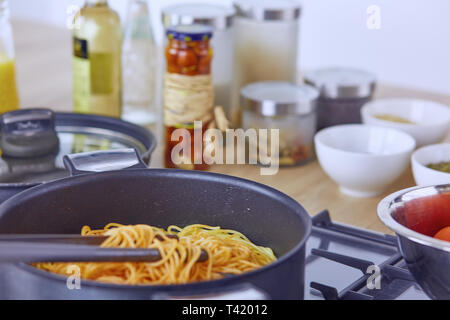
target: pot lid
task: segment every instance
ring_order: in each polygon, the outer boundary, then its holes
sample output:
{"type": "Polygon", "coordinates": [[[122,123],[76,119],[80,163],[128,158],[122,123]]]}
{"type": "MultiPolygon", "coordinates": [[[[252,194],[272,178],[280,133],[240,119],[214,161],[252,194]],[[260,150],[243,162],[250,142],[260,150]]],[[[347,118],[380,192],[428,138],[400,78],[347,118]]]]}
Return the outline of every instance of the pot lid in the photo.
{"type": "Polygon", "coordinates": [[[308,114],[315,111],[317,99],[319,95],[318,91],[314,87],[307,85],[296,85],[288,82],[270,81],[264,81],[251,84],[243,88],[241,92],[242,105],[244,109],[252,111],[265,116],[292,115],[299,115],[308,114]]]}
{"type": "Polygon", "coordinates": [[[346,98],[366,98],[372,96],[375,90],[376,80],[376,76],[372,73],[357,69],[351,68],[335,67],[333,68],[325,68],[316,70],[305,74],[305,79],[306,83],[313,85],[320,91],[321,97],[333,99],[346,98]]]}
{"type": "Polygon", "coordinates": [[[230,28],[233,24],[235,12],[234,8],[212,4],[200,3],[189,3],[187,4],[180,4],[168,6],[162,9],[162,20],[163,24],[166,28],[171,26],[182,25],[203,24],[214,28],[214,30],[224,30],[230,28]]]}
{"type": "Polygon", "coordinates": [[[0,184],[20,185],[24,184],[29,185],[60,179],[69,175],[63,164],[63,155],[100,150],[111,150],[127,148],[133,148],[137,150],[145,162],[149,162],[151,154],[156,146],[156,140],[151,132],[141,127],[114,118],[70,113],[55,113],[47,109],[26,109],[6,113],[0,116],[0,146],[2,154],[0,160],[0,184]]]}

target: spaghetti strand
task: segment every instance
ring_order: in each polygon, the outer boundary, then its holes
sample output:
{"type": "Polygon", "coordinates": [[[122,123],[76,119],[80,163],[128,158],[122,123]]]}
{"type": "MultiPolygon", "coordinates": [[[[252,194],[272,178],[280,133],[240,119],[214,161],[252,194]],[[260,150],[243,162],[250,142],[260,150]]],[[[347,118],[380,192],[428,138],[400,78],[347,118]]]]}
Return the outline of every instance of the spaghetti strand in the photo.
{"type": "Polygon", "coordinates": [[[185,227],[170,226],[165,230],[147,225],[124,226],[119,224],[112,223],[99,230],[93,230],[87,226],[83,227],[81,231],[82,236],[104,235],[108,237],[101,246],[105,247],[126,248],[151,248],[160,250],[162,259],[155,262],[140,262],[118,263],[103,262],[79,263],[38,263],[33,266],[46,271],[67,276],[72,274],[74,265],[80,269],[81,278],[88,280],[119,284],[138,285],[161,284],[178,284],[219,279],[231,275],[236,275],[258,269],[277,260],[271,249],[253,244],[246,236],[239,232],[198,224],[185,227]],[[208,260],[203,262],[197,262],[203,249],[208,253],[208,260]]]}

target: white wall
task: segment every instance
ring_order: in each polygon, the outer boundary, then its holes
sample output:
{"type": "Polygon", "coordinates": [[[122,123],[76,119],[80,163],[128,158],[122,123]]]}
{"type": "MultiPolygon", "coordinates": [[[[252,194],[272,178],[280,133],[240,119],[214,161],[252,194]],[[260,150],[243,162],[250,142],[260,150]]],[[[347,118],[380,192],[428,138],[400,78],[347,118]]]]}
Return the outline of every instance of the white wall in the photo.
{"type": "Polygon", "coordinates": [[[312,67],[318,67],[322,65],[351,65],[372,70],[385,82],[443,92],[450,93],[450,21],[449,17],[450,9],[450,1],[446,0],[305,0],[304,4],[304,14],[302,23],[301,60],[303,66],[312,67]],[[367,17],[366,10],[371,4],[377,4],[381,10],[381,30],[371,30],[366,27],[367,17]]]}
{"type": "MultiPolygon", "coordinates": [[[[302,70],[323,66],[340,65],[354,66],[370,70],[376,73],[382,82],[450,94],[450,21],[448,17],[450,10],[450,0],[303,0],[303,11],[301,23],[301,38],[300,61],[302,70]],[[371,31],[366,24],[369,17],[366,11],[371,4],[379,6],[381,14],[381,29],[371,31]]],[[[63,26],[68,18],[67,7],[71,4],[81,4],[83,0],[10,0],[12,14],[14,17],[30,19],[63,26]]],[[[162,36],[160,21],[160,7],[179,2],[197,2],[201,0],[149,0],[156,36],[160,40],[162,36]]],[[[126,13],[126,0],[110,0],[111,6],[118,10],[124,21],[126,13]]],[[[232,0],[203,0],[203,2],[230,4],[232,0]]]]}

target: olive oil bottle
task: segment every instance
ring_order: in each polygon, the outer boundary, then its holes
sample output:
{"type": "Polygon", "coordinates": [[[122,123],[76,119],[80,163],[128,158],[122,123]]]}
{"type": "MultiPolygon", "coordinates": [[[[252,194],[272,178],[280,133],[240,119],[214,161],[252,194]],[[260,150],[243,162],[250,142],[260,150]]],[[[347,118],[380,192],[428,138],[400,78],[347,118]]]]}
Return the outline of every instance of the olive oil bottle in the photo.
{"type": "Polygon", "coordinates": [[[121,117],[122,110],[121,85],[121,64],[122,32],[119,15],[109,7],[107,0],[86,0],[84,5],[74,18],[73,29],[73,94],[74,112],[94,114],[116,117],[121,117]]]}

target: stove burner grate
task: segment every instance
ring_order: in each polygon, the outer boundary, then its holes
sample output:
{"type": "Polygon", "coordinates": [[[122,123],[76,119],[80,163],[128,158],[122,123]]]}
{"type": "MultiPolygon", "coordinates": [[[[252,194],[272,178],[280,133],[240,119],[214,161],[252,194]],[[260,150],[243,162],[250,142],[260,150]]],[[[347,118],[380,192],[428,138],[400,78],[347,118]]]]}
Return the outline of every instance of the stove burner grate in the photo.
{"type": "Polygon", "coordinates": [[[313,232],[307,247],[308,253],[306,261],[306,272],[310,287],[309,298],[314,299],[320,298],[330,300],[377,300],[406,299],[428,299],[409,272],[404,261],[398,251],[396,237],[378,233],[332,222],[328,211],[324,211],[313,217],[313,232]],[[335,264],[341,265],[342,271],[335,278],[348,278],[348,282],[342,283],[343,279],[340,279],[340,286],[331,284],[322,279],[325,272],[331,273],[335,264]],[[367,256],[373,255],[373,259],[360,258],[361,253],[367,256]],[[346,273],[350,269],[351,275],[346,273]],[[317,260],[321,259],[320,264],[317,260]]]}

